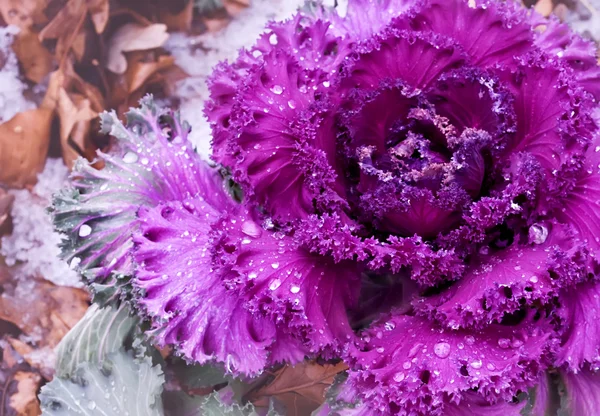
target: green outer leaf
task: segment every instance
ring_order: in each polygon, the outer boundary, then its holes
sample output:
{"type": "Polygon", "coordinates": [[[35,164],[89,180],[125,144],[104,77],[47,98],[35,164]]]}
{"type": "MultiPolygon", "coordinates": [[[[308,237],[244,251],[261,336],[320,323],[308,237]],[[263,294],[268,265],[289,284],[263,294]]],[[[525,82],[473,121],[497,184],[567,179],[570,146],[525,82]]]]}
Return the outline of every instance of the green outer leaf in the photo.
{"type": "Polygon", "coordinates": [[[93,365],[100,365],[108,355],[121,349],[125,341],[130,336],[139,319],[130,316],[129,310],[123,302],[119,308],[109,306],[101,309],[95,303],[90,307],[84,316],[61,341],[57,348],[57,357],[56,373],[57,377],[69,378],[74,374],[79,365],[85,362],[89,362],[93,365]]]}
{"type": "Polygon", "coordinates": [[[195,0],[195,6],[197,10],[200,15],[210,15],[220,10],[224,9],[224,6],[222,0],[195,0]]]}
{"type": "Polygon", "coordinates": [[[171,363],[169,363],[169,368],[181,384],[186,387],[192,389],[211,387],[228,382],[232,378],[227,376],[224,369],[214,365],[208,364],[203,365],[197,364],[188,364],[183,360],[175,357],[171,363]]]}
{"type": "MultiPolygon", "coordinates": [[[[203,398],[200,404],[200,413],[197,415],[208,416],[259,416],[254,406],[250,403],[248,403],[243,407],[236,403],[229,405],[222,400],[221,395],[222,391],[218,392],[215,392],[203,398]]],[[[280,414],[275,411],[271,402],[271,405],[267,412],[266,416],[280,416],[280,414]]],[[[197,414],[191,414],[194,416],[197,414]]]]}
{"type": "Polygon", "coordinates": [[[106,357],[102,367],[89,363],[84,363],[79,366],[72,381],[57,377],[42,388],[40,395],[41,406],[43,411],[42,416],[114,416],[118,415],[139,416],[164,416],[161,397],[164,381],[164,377],[159,366],[153,367],[149,359],[138,361],[122,350],[106,357]]]}

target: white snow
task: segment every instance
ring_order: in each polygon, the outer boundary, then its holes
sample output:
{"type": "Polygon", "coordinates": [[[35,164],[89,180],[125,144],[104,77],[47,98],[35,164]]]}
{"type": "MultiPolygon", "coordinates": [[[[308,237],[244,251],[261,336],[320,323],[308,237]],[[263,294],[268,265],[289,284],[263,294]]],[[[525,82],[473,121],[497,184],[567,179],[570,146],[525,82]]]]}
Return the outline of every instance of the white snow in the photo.
{"type": "Polygon", "coordinates": [[[3,237],[1,243],[0,254],[5,256],[7,265],[17,267],[16,278],[23,279],[41,277],[58,285],[77,287],[81,286],[79,275],[69,268],[68,264],[59,258],[60,252],[58,245],[61,239],[59,234],[54,231],[50,215],[45,211],[51,202],[52,194],[65,186],[68,174],[68,170],[61,159],[48,159],[44,171],[38,175],[38,182],[30,193],[28,190],[11,190],[10,193],[14,195],[15,199],[11,213],[14,227],[12,235],[3,237]]]}
{"type": "Polygon", "coordinates": [[[181,100],[181,108],[182,118],[188,121],[192,126],[192,131],[190,139],[200,154],[204,157],[210,156],[210,147],[211,135],[209,123],[204,117],[203,112],[204,102],[208,97],[208,89],[206,85],[206,81],[214,66],[219,62],[225,60],[231,61],[235,59],[240,48],[252,46],[264,30],[265,24],[270,20],[281,20],[289,17],[303,4],[305,0],[252,0],[251,5],[236,17],[232,22],[219,32],[192,37],[180,33],[172,34],[166,45],[167,49],[175,56],[177,64],[191,76],[180,83],[178,95],[181,100]]]}
{"type": "Polygon", "coordinates": [[[0,123],[10,120],[13,116],[20,112],[36,108],[35,103],[26,99],[23,95],[26,85],[20,80],[18,61],[11,47],[15,35],[18,33],[19,29],[13,26],[9,26],[0,28],[0,60],[4,61],[4,65],[0,71],[0,123]]]}

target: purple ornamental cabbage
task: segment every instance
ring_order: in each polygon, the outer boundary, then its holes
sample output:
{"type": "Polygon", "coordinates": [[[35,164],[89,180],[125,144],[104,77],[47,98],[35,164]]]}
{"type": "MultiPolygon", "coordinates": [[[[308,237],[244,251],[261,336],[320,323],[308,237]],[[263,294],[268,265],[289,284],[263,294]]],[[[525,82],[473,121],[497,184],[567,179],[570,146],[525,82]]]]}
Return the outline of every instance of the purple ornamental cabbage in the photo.
{"type": "Polygon", "coordinates": [[[284,22],[273,22],[251,50],[242,50],[236,62],[218,64],[209,83],[212,97],[204,112],[213,126],[213,167],[201,160],[187,141],[189,127],[170,112],[156,108],[148,98],[128,114],[127,128],[112,115],[104,115],[103,130],[117,138],[113,152],[99,155],[107,165],[101,171],[81,162],[71,188],[56,197],[55,217],[58,228],[70,236],[65,244],[68,260],[79,268],[98,294],[129,297],[150,322],[157,345],[171,345],[188,361],[221,363],[234,375],[254,376],[275,363],[296,363],[308,357],[343,360],[351,367],[342,396],[363,402],[357,413],[415,415],[518,414],[526,403],[514,404],[516,396],[537,385],[534,414],[543,414],[548,387],[546,370],[562,374],[572,415],[600,414],[600,267],[600,152],[599,121],[600,73],[594,47],[556,20],[546,20],[510,1],[414,0],[351,0],[346,16],[316,4],[284,22]]]}

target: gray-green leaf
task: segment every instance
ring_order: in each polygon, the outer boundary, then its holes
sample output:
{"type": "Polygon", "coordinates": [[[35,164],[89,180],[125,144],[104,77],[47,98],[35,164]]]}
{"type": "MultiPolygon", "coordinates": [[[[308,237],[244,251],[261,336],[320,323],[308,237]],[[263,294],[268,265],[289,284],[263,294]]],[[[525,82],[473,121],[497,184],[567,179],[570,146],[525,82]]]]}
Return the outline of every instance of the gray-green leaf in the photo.
{"type": "Polygon", "coordinates": [[[118,308],[110,306],[100,308],[95,304],[90,307],[85,315],[60,342],[57,349],[57,357],[56,373],[57,377],[69,378],[74,374],[78,366],[85,362],[89,362],[93,365],[99,365],[108,355],[121,349],[125,341],[129,337],[138,321],[138,319],[131,316],[126,305],[122,303],[118,308]]]}
{"type": "Polygon", "coordinates": [[[122,350],[108,356],[104,361],[102,367],[89,363],[84,363],[79,366],[72,380],[57,377],[42,388],[40,395],[41,406],[43,411],[42,416],[114,416],[118,415],[137,416],[164,416],[161,398],[164,380],[164,376],[159,366],[152,367],[150,360],[138,361],[122,350]]]}

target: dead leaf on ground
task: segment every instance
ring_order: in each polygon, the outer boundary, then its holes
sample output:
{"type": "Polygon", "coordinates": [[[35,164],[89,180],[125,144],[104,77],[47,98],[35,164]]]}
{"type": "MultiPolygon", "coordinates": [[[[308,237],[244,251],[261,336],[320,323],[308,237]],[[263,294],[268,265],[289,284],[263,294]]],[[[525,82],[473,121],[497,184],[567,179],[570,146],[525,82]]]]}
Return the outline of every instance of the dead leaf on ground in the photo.
{"type": "Polygon", "coordinates": [[[14,286],[5,285],[5,290],[0,297],[0,319],[13,323],[26,335],[33,340],[36,348],[55,347],[64,336],[79,320],[84,314],[88,307],[88,294],[80,289],[56,286],[50,282],[33,280],[20,285],[29,285],[33,287],[14,286]]]}
{"type": "Polygon", "coordinates": [[[108,23],[110,15],[110,9],[109,0],[88,0],[88,7],[91,19],[93,23],[96,33],[101,34],[104,32],[108,23]]]}
{"type": "Polygon", "coordinates": [[[9,405],[16,411],[19,416],[36,416],[40,414],[40,406],[37,397],[37,392],[40,386],[42,378],[38,373],[19,371],[14,374],[13,380],[17,383],[16,387],[16,391],[10,398],[9,405]]]}
{"type": "Polygon", "coordinates": [[[12,119],[0,124],[0,167],[0,182],[10,187],[20,188],[37,183],[37,174],[42,171],[45,163],[49,148],[51,130],[58,91],[56,79],[51,77],[49,86],[43,101],[39,108],[18,113],[12,119]]]}
{"type": "Polygon", "coordinates": [[[91,123],[99,114],[92,109],[90,100],[79,94],[70,94],[63,88],[59,89],[58,108],[57,110],[60,121],[60,138],[63,155],[63,159],[69,168],[72,168],[75,160],[80,156],[86,156],[93,159],[95,152],[95,148],[92,143],[88,143],[91,123]]]}
{"type": "Polygon", "coordinates": [[[39,34],[34,32],[23,30],[17,35],[12,45],[12,48],[16,54],[17,58],[23,69],[24,75],[27,79],[35,83],[41,83],[48,74],[52,71],[53,63],[53,56],[42,44],[39,38],[39,34]]]}
{"type": "Polygon", "coordinates": [[[42,377],[24,362],[19,354],[8,345],[3,349],[2,360],[0,363],[0,414],[4,415],[25,416],[37,416],[41,414],[41,411],[37,397],[37,393],[42,382],[42,377]]]}
{"type": "Polygon", "coordinates": [[[247,399],[259,407],[269,407],[270,400],[274,399],[284,405],[288,416],[298,416],[310,414],[320,406],[325,401],[325,392],[332,384],[336,375],[347,369],[346,363],[320,365],[315,362],[304,362],[293,366],[285,366],[275,372],[272,381],[256,390],[249,393],[247,399]]]}
{"type": "Polygon", "coordinates": [[[35,24],[39,24],[43,23],[47,20],[43,12],[47,5],[48,0],[0,0],[0,13],[7,24],[16,26],[23,30],[26,30],[30,28],[35,24]]]}
{"type": "Polygon", "coordinates": [[[535,10],[543,16],[546,17],[550,16],[554,8],[553,0],[539,0],[536,4],[534,8],[535,10]]]}
{"type": "Polygon", "coordinates": [[[106,63],[106,67],[115,74],[123,74],[127,69],[127,60],[124,53],[128,52],[153,49],[161,47],[165,43],[168,38],[167,27],[165,24],[153,24],[145,27],[136,23],[128,23],[118,29],[110,39],[108,47],[108,54],[106,63]]]}
{"type": "Polygon", "coordinates": [[[167,9],[158,15],[160,22],[166,24],[169,31],[175,32],[176,31],[181,31],[186,32],[190,30],[192,26],[193,16],[194,12],[194,8],[195,0],[188,0],[184,8],[180,11],[176,13],[170,13],[167,9]]]}
{"type": "MultiPolygon", "coordinates": [[[[9,194],[5,190],[0,188],[0,236],[4,235],[9,232],[9,222],[12,205],[14,201],[14,195],[9,194]]],[[[2,280],[0,278],[0,285],[2,280]]],[[[0,264],[0,268],[2,267],[0,264]]]]}
{"type": "Polygon", "coordinates": [[[250,5],[250,0],[223,0],[223,5],[230,16],[236,16],[240,13],[250,5]]]}
{"type": "Polygon", "coordinates": [[[35,184],[37,180],[37,175],[44,167],[50,143],[50,132],[53,116],[53,111],[45,108],[39,108],[19,113],[10,120],[0,125],[0,167],[0,181],[8,186],[20,188],[29,185],[35,184]]]}

